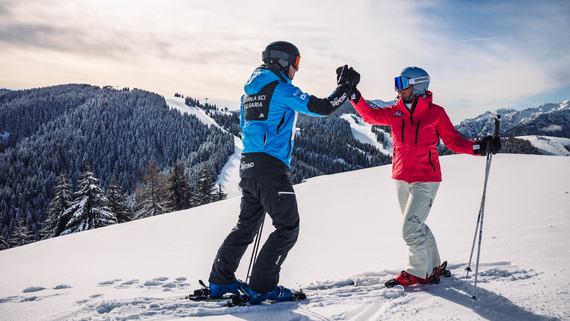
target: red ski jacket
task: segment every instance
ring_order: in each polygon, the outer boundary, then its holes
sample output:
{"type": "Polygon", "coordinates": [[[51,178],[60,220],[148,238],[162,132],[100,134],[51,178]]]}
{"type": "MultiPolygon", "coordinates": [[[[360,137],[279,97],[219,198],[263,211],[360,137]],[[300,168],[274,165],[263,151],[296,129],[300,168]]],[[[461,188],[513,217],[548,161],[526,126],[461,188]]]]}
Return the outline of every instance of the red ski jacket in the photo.
{"type": "Polygon", "coordinates": [[[432,103],[432,93],[428,90],[425,97],[418,97],[409,111],[400,97],[395,105],[384,108],[373,108],[368,105],[365,99],[361,97],[357,102],[351,101],[352,105],[367,123],[377,125],[387,125],[391,127],[393,147],[392,168],[392,178],[410,183],[417,182],[438,182],[442,180],[440,164],[436,147],[441,137],[445,145],[456,153],[474,154],[474,142],[463,138],[457,131],[451,122],[443,107],[432,103]]]}

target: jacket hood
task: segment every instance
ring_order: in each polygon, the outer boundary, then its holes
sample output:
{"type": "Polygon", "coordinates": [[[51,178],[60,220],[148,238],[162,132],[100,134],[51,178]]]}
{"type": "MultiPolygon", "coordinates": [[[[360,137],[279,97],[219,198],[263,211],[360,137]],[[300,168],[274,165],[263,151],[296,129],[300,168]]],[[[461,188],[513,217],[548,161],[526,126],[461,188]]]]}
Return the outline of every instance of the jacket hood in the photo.
{"type": "Polygon", "coordinates": [[[275,81],[281,81],[285,80],[288,84],[291,82],[289,78],[285,76],[279,71],[275,71],[271,70],[264,66],[261,66],[256,69],[245,84],[244,89],[246,94],[251,95],[258,93],[264,87],[268,84],[275,81]],[[277,75],[276,73],[281,73],[282,78],[277,75]]]}

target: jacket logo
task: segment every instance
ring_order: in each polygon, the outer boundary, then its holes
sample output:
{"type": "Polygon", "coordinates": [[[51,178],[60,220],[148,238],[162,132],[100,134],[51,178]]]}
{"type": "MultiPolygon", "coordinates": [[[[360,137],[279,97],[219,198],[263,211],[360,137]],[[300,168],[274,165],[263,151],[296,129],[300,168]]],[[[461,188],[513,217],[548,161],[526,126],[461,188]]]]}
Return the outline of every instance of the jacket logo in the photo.
{"type": "Polygon", "coordinates": [[[248,163],[242,162],[241,161],[240,168],[243,171],[254,167],[255,165],[255,163],[253,162],[248,163]]]}
{"type": "Polygon", "coordinates": [[[395,117],[401,117],[403,116],[402,112],[398,110],[399,111],[394,112],[393,115],[395,117]]]}
{"type": "Polygon", "coordinates": [[[340,105],[345,102],[345,101],[347,97],[347,93],[343,93],[343,95],[334,99],[331,101],[331,105],[334,107],[336,107],[340,105]]]}
{"type": "Polygon", "coordinates": [[[265,102],[267,98],[267,95],[263,94],[257,94],[259,95],[245,96],[244,95],[243,104],[243,105],[245,109],[254,108],[261,108],[265,102]]]}

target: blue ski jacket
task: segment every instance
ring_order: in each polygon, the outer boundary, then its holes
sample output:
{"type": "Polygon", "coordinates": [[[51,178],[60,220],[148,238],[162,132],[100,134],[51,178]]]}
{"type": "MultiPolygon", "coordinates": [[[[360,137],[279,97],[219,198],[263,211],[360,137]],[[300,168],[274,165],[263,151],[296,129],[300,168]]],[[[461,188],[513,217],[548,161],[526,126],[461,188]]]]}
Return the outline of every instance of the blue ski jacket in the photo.
{"type": "Polygon", "coordinates": [[[263,65],[254,71],[244,87],[245,93],[241,98],[240,115],[240,124],[242,131],[242,139],[244,147],[242,154],[242,163],[240,167],[243,176],[243,171],[259,165],[252,163],[251,159],[259,159],[259,152],[268,155],[280,161],[289,168],[291,164],[291,158],[293,150],[298,112],[317,117],[322,117],[331,113],[347,100],[350,89],[339,85],[330,97],[321,99],[304,92],[292,84],[290,79],[280,71],[270,66],[263,65]]]}

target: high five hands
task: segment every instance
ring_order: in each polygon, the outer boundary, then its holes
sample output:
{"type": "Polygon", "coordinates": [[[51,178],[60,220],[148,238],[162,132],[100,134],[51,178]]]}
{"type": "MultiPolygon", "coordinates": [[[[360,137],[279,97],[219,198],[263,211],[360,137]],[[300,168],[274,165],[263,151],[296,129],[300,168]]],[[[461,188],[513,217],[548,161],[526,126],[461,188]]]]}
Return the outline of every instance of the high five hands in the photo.
{"type": "Polygon", "coordinates": [[[349,99],[356,101],[360,98],[360,94],[356,88],[360,80],[360,74],[355,70],[347,65],[337,67],[336,71],[337,79],[337,84],[340,86],[345,86],[350,89],[350,93],[351,98],[349,99]]]}

